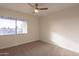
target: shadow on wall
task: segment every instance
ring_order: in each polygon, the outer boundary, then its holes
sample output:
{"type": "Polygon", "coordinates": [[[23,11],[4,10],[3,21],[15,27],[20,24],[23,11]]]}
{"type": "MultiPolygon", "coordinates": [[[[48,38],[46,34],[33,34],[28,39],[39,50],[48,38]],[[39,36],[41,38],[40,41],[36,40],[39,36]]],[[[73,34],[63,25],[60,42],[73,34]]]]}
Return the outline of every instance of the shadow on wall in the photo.
{"type": "Polygon", "coordinates": [[[73,41],[69,40],[62,35],[58,34],[60,33],[52,32],[51,35],[51,40],[54,44],[66,49],[79,53],[79,43],[77,43],[73,41]]]}

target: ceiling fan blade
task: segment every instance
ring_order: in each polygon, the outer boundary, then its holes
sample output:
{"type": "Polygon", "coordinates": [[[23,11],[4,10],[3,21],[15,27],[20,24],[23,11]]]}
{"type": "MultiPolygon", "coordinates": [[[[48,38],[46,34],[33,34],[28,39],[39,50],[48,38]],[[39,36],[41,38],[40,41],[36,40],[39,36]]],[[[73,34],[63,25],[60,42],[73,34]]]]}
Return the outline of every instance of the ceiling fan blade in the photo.
{"type": "Polygon", "coordinates": [[[38,8],[38,10],[48,10],[48,8],[38,8]]]}
{"type": "Polygon", "coordinates": [[[30,7],[35,8],[31,3],[27,3],[30,7]]]}

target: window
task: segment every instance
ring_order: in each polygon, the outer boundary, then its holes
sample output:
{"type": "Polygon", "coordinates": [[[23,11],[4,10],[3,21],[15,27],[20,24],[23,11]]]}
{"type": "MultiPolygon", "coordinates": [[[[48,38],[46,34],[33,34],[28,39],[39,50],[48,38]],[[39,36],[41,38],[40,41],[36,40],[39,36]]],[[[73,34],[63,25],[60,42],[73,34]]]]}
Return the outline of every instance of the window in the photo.
{"type": "Polygon", "coordinates": [[[26,22],[22,21],[17,21],[17,34],[26,33],[27,33],[27,26],[26,22]]]}
{"type": "Polygon", "coordinates": [[[0,35],[9,35],[22,34],[27,33],[27,22],[18,20],[10,19],[4,18],[0,18],[0,35]]]}

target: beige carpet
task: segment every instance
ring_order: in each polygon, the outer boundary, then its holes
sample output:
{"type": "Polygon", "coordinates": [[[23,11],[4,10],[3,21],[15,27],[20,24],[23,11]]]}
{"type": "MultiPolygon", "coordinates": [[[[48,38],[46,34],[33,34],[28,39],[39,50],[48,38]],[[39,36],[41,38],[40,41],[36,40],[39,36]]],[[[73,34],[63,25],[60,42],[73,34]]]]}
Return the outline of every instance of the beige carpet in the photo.
{"type": "Polygon", "coordinates": [[[79,55],[79,54],[78,54],[74,52],[69,51],[65,49],[59,47],[55,45],[53,45],[39,41],[35,41],[37,42],[33,42],[31,43],[25,44],[18,46],[5,49],[0,50],[0,55],[3,56],[75,56],[79,55]]]}

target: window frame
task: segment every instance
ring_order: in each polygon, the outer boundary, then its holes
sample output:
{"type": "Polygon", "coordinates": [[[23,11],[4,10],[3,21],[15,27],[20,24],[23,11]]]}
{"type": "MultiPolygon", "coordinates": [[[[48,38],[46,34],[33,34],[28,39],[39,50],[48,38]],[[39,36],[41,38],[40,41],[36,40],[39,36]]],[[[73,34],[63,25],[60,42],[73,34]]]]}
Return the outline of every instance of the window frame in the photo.
{"type": "MultiPolygon", "coordinates": [[[[18,35],[27,34],[28,32],[28,28],[27,24],[28,26],[27,20],[23,19],[20,19],[12,17],[8,17],[0,16],[1,19],[5,19],[14,20],[15,22],[15,34],[6,34],[9,35],[18,35]],[[18,34],[17,31],[17,22],[19,21],[26,22],[27,30],[26,28],[26,33],[22,33],[18,34]]],[[[4,33],[4,35],[5,35],[5,34],[4,33]]],[[[0,36],[1,36],[1,35],[0,34],[0,36]]]]}

